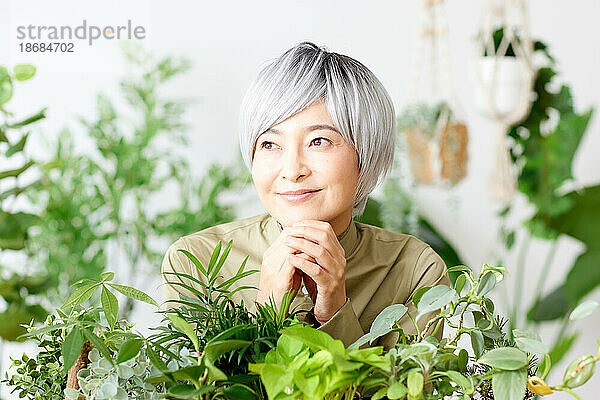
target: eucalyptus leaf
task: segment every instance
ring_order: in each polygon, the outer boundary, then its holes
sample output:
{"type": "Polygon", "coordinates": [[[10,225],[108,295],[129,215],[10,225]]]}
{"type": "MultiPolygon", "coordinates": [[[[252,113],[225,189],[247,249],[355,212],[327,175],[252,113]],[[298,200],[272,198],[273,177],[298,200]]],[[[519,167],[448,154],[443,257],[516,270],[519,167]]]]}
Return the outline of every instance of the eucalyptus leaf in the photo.
{"type": "Polygon", "coordinates": [[[483,352],[484,346],[484,340],[482,332],[478,330],[473,330],[469,332],[469,334],[471,338],[471,342],[474,353],[476,357],[480,357],[483,352]]]}
{"type": "Polygon", "coordinates": [[[489,365],[495,368],[514,371],[514,370],[518,370],[526,366],[528,362],[526,353],[518,349],[510,347],[499,347],[491,350],[487,352],[478,359],[478,362],[489,365]]]}
{"type": "Polygon", "coordinates": [[[524,368],[516,370],[503,370],[494,372],[492,378],[492,388],[495,399],[502,400],[523,400],[525,393],[527,381],[527,370],[524,368]]]}
{"type": "Polygon", "coordinates": [[[418,305],[418,314],[416,319],[425,314],[436,310],[449,304],[456,296],[456,292],[448,286],[444,285],[438,285],[428,290],[421,298],[418,305]]]}

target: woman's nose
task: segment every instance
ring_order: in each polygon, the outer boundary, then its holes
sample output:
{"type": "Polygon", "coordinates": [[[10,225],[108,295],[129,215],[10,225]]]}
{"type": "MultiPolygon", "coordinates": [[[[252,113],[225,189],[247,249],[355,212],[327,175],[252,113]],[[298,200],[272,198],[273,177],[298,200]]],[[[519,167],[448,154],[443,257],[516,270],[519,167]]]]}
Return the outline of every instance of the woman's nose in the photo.
{"type": "Polygon", "coordinates": [[[293,181],[297,180],[299,177],[303,176],[308,175],[309,171],[306,161],[301,151],[293,150],[286,150],[283,155],[282,164],[280,175],[285,179],[293,181]]]}

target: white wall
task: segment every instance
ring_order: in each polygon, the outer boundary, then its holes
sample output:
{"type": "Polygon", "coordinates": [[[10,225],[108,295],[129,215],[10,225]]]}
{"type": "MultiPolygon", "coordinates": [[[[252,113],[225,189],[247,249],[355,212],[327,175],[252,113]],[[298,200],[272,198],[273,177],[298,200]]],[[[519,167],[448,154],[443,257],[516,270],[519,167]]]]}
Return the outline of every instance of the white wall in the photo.
{"type": "MultiPolygon", "coordinates": [[[[0,64],[12,66],[17,63],[31,62],[39,68],[35,79],[18,87],[11,110],[26,112],[49,105],[48,117],[37,131],[39,136],[52,137],[65,125],[76,127],[75,116],[92,112],[95,93],[101,90],[115,95],[117,79],[125,72],[115,41],[97,41],[93,46],[79,45],[75,54],[20,54],[16,50],[15,28],[19,25],[79,25],[84,17],[93,25],[125,24],[127,19],[146,28],[148,36],[144,43],[157,55],[185,55],[194,61],[195,69],[169,87],[173,96],[198,98],[186,119],[192,124],[190,148],[182,150],[199,172],[213,160],[230,161],[237,153],[236,124],[241,96],[262,64],[302,40],[309,40],[362,61],[378,76],[391,94],[397,108],[403,104],[418,18],[419,1],[268,1],[213,2],[159,1],[119,1],[87,2],[11,0],[0,2],[0,64]]],[[[469,0],[447,1],[450,36],[451,61],[457,92],[465,109],[470,133],[470,174],[453,194],[437,189],[425,188],[417,191],[417,198],[424,212],[453,243],[470,266],[477,267],[493,260],[492,253],[496,248],[497,206],[489,201],[487,182],[495,143],[494,125],[475,112],[468,68],[472,53],[471,43],[480,23],[480,2],[469,0]]],[[[560,2],[528,1],[532,35],[550,44],[563,80],[570,84],[579,111],[598,104],[600,57],[599,1],[594,0],[560,2]]],[[[592,184],[600,180],[600,158],[595,154],[600,148],[600,122],[594,117],[574,162],[574,176],[580,185],[592,184]]],[[[575,242],[564,237],[560,242],[553,268],[544,288],[550,289],[563,279],[574,259],[583,249],[575,242]]],[[[600,312],[572,325],[582,333],[570,359],[582,353],[595,353],[600,325],[600,312]]],[[[546,243],[535,241],[529,254],[525,282],[526,290],[535,282],[548,248],[546,243]]],[[[600,387],[600,378],[596,376],[578,393],[590,400],[600,387]]],[[[242,217],[263,211],[255,195],[254,202],[239,211],[242,217]]],[[[21,351],[21,347],[7,345],[3,354],[2,365],[6,366],[9,354],[21,351]]],[[[551,325],[542,330],[543,339],[550,344],[556,328],[551,325]]],[[[530,211],[521,197],[517,213],[523,217],[530,211]]],[[[39,145],[29,149],[41,157],[46,149],[39,145]]],[[[507,258],[507,267],[516,266],[516,253],[507,258]]],[[[554,373],[549,382],[557,384],[562,377],[554,373]]],[[[515,278],[508,278],[510,298],[515,278]]],[[[600,292],[596,291],[589,298],[600,300],[600,292]]],[[[530,289],[522,299],[529,305],[530,289]]],[[[554,399],[569,398],[558,393],[554,399]]],[[[563,362],[556,370],[565,370],[563,362]]]]}

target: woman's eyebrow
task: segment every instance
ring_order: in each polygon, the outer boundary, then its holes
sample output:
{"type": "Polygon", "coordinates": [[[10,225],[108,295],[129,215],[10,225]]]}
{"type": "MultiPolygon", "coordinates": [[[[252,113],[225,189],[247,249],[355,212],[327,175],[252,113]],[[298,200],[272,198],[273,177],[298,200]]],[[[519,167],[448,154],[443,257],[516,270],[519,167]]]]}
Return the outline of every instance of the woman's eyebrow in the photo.
{"type": "MultiPolygon", "coordinates": [[[[330,125],[326,124],[314,124],[316,125],[311,125],[306,127],[305,130],[309,132],[317,130],[331,130],[335,132],[340,133],[336,128],[330,125]]],[[[267,133],[267,132],[276,134],[280,135],[281,133],[282,132],[275,128],[271,128],[264,132],[267,133]]]]}

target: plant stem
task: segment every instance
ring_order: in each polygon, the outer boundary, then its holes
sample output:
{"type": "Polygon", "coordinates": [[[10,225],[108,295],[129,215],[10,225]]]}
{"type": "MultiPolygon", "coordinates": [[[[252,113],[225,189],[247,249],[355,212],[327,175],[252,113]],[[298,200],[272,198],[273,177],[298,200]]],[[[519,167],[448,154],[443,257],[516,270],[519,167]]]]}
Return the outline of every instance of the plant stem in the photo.
{"type": "Polygon", "coordinates": [[[570,394],[574,397],[579,400],[582,400],[580,396],[579,396],[570,389],[566,387],[561,387],[560,390],[564,391],[570,394]]]}
{"type": "Polygon", "coordinates": [[[529,246],[531,241],[531,237],[526,231],[520,251],[517,266],[517,270],[515,286],[514,301],[510,321],[511,328],[509,332],[510,337],[512,338],[512,329],[518,326],[518,307],[520,303],[523,285],[523,278],[525,266],[525,259],[528,252],[529,246]]]}

